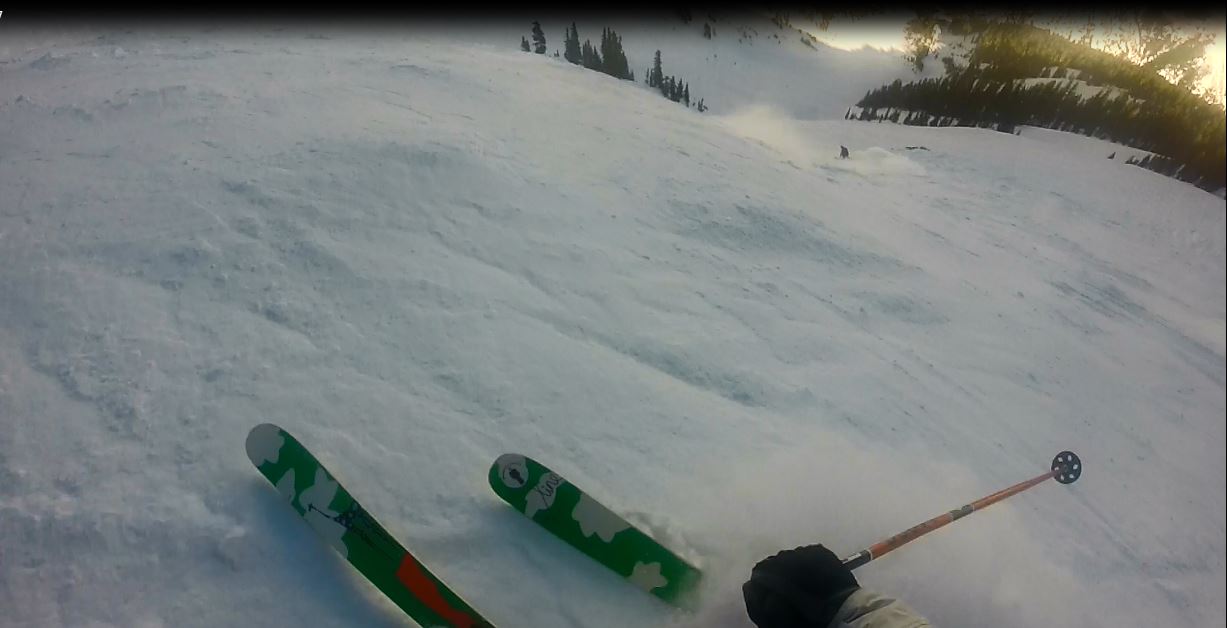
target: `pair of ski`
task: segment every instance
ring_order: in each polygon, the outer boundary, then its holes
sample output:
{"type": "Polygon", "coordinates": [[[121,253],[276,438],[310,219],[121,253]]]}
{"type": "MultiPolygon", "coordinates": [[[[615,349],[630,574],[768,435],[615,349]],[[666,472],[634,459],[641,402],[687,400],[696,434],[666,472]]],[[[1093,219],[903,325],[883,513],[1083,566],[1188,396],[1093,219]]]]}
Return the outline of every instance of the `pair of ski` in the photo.
{"type": "MultiPolygon", "coordinates": [[[[399,543],[349,494],[310,452],[285,430],[268,423],[253,427],[246,440],[247,457],[312,528],[366,578],[415,621],[426,627],[493,628],[492,624],[438,578],[399,543]]],[[[548,468],[525,455],[505,454],[497,459],[489,470],[489,484],[499,497],[556,536],[648,592],[669,603],[688,607],[702,572],[548,468]]]]}

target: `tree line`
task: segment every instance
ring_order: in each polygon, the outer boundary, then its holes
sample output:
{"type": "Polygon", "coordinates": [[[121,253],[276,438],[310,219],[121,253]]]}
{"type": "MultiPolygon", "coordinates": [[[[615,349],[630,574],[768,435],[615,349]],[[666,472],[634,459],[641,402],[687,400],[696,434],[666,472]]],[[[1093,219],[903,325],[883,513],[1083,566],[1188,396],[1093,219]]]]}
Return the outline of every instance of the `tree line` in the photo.
{"type": "Polygon", "coordinates": [[[1031,25],[1015,23],[974,24],[956,22],[948,26],[953,34],[965,34],[961,29],[979,29],[966,67],[960,67],[949,57],[943,59],[948,73],[943,79],[927,79],[903,85],[901,81],[870,91],[856,104],[863,109],[857,116],[850,111],[846,116],[866,120],[888,119],[906,124],[974,126],[991,126],[1010,133],[1020,123],[1089,135],[1157,153],[1164,157],[1137,163],[1214,192],[1227,184],[1227,130],[1223,110],[1147,69],[1031,25]],[[1078,80],[1092,86],[1111,86],[1119,90],[1103,89],[1090,98],[1081,98],[1077,81],[1055,80],[1028,85],[1021,79],[1040,77],[1060,78],[1076,74],[1078,80]]]}
{"type": "MultiPolygon", "coordinates": [[[[624,80],[634,81],[635,77],[623,49],[621,36],[609,27],[603,29],[599,46],[594,46],[589,39],[582,43],[575,22],[565,32],[562,57],[568,62],[624,80]]],[[[661,52],[656,50],[653,66],[646,73],[645,82],[648,86],[657,89],[665,97],[688,107],[692,106],[689,85],[678,77],[663,74],[661,52]]],[[[522,35],[521,50],[545,55],[547,50],[547,41],[539,22],[533,21],[532,26],[532,44],[522,35]]],[[[699,112],[708,110],[702,98],[695,105],[699,112]]],[[[560,56],[556,50],[555,57],[560,56]]]]}

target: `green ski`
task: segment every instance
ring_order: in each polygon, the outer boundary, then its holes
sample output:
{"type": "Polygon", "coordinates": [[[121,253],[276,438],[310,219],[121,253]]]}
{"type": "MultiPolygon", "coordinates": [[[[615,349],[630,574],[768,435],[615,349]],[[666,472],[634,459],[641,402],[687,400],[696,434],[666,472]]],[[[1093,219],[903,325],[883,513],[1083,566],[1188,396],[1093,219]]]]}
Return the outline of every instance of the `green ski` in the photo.
{"type": "Polygon", "coordinates": [[[287,432],[274,425],[265,423],[254,427],[246,439],[246,449],[249,459],[314,530],[355,568],[415,621],[423,627],[492,628],[490,623],[428,570],[399,543],[347,492],[309,451],[287,432]]]}
{"type": "Polygon", "coordinates": [[[510,505],[561,539],[628,580],[633,584],[671,604],[685,608],[691,607],[694,601],[693,592],[702,575],[699,570],[545,466],[527,456],[505,453],[495,461],[489,472],[489,482],[495,493],[510,505]]]}

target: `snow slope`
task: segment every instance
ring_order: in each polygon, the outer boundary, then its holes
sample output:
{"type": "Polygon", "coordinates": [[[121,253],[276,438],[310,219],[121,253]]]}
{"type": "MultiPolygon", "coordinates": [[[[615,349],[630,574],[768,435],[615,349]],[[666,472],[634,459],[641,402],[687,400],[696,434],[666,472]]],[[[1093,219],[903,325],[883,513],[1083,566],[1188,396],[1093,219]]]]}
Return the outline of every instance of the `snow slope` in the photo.
{"type": "Polygon", "coordinates": [[[1119,164],[1129,166],[1126,161],[1132,157],[1138,160],[1158,154],[1152,152],[1110,141],[1074,133],[1068,133],[1041,127],[1019,125],[1018,130],[1021,136],[1041,141],[1051,145],[1056,152],[1078,154],[1088,159],[1106,159],[1110,156],[1119,164]]]}
{"type": "MultiPolygon", "coordinates": [[[[931,516],[1043,471],[1058,450],[1077,450],[1088,470],[1075,486],[1042,485],[856,571],[861,583],[901,597],[940,625],[1224,625],[1224,202],[1190,186],[1037,136],[816,119],[843,115],[833,101],[806,112],[771,57],[744,57],[775,91],[746,90],[722,116],[696,114],[642,87],[485,40],[481,29],[403,33],[305,27],[262,29],[5,30],[0,52],[0,599],[4,626],[404,626],[409,622],[305,527],[246,460],[242,444],[250,426],[270,420],[295,433],[395,536],[500,626],[747,626],[737,591],[753,562],[783,547],[820,540],[844,555],[931,516]],[[677,614],[536,529],[488,491],[486,467],[507,450],[535,456],[706,567],[708,604],[696,615],[677,614]]],[[[864,78],[858,65],[819,65],[821,82],[842,89],[864,78]]]]}

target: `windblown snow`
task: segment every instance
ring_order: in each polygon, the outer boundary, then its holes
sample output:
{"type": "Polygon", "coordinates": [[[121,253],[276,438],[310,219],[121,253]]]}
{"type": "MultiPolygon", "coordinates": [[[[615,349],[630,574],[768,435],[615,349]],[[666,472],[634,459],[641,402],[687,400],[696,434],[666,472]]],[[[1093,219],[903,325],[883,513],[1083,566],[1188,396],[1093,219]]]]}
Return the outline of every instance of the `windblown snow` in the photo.
{"type": "MultiPolygon", "coordinates": [[[[622,82],[551,57],[564,23],[548,26],[550,57],[517,50],[526,25],[411,30],[216,27],[0,31],[0,619],[3,626],[408,626],[408,619],[322,542],[249,463],[242,444],[251,426],[271,421],[294,433],[398,540],[491,620],[504,627],[747,626],[739,589],[754,562],[782,548],[821,541],[843,556],[942,512],[1045,471],[1059,450],[1077,451],[1087,470],[1076,485],[1043,484],[856,570],[860,584],[903,599],[939,626],[1224,626],[1225,611],[1224,200],[1122,161],[1067,135],[851,122],[839,119],[864,91],[909,74],[898,55],[778,43],[761,25],[752,45],[736,42],[729,24],[705,41],[700,24],[620,29],[639,83],[622,82]],[[670,609],[508,509],[485,485],[488,466],[504,452],[533,456],[705,569],[705,604],[695,615],[670,609]],[[713,109],[703,115],[651,92],[639,76],[655,50],[713,109]]],[[[600,38],[595,21],[580,36],[600,38]]]]}

